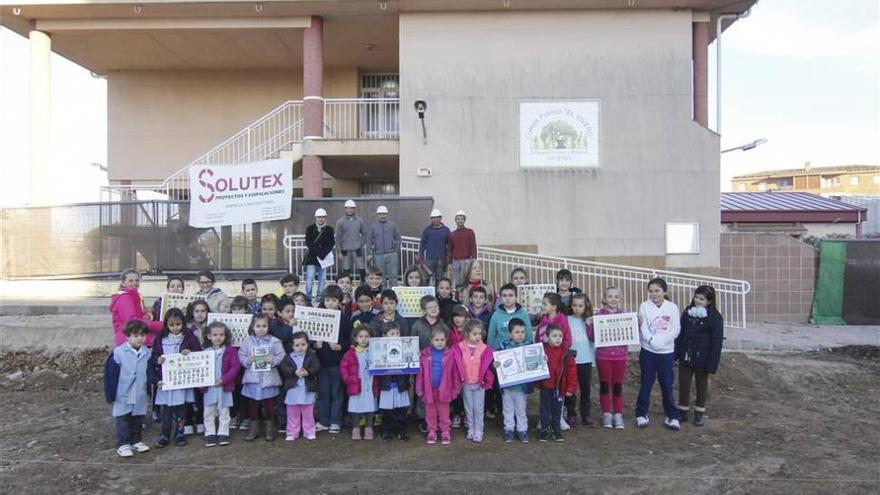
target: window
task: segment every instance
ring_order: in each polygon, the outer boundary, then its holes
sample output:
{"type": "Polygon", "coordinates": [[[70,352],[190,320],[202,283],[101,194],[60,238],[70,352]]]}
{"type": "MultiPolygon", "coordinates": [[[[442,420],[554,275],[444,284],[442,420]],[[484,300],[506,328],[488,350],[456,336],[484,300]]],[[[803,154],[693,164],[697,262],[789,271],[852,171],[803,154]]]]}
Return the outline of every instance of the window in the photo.
{"type": "Polygon", "coordinates": [[[831,188],[840,186],[840,176],[821,176],[821,188],[831,188]]]}
{"type": "Polygon", "coordinates": [[[758,183],[758,190],[761,191],[766,191],[767,187],[767,183],[763,181],[758,183]]]}
{"type": "Polygon", "coordinates": [[[855,186],[859,185],[860,181],[860,180],[859,176],[851,176],[849,179],[849,183],[851,186],[855,186]]]}
{"type": "MultiPolygon", "coordinates": [[[[738,191],[743,192],[747,191],[746,190],[746,185],[742,183],[738,184],[738,191]]],[[[879,175],[878,177],[880,177],[879,175]]]]}
{"type": "Polygon", "coordinates": [[[876,184],[880,184],[880,175],[877,175],[873,176],[873,183],[876,184]]]}
{"type": "Polygon", "coordinates": [[[687,223],[666,223],[666,250],[667,254],[699,254],[700,250],[699,235],[699,222],[691,222],[687,223]]]}
{"type": "Polygon", "coordinates": [[[399,195],[399,182],[381,181],[364,181],[360,183],[361,196],[388,196],[399,195]]]}

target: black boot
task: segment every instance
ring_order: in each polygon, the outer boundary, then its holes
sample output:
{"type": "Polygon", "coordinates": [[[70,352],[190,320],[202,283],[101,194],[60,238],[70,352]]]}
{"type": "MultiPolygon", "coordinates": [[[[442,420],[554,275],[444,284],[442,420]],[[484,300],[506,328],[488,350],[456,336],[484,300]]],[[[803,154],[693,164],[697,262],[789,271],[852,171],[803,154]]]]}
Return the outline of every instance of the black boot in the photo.
{"type": "Polygon", "coordinates": [[[704,413],[698,411],[694,413],[694,426],[701,427],[705,425],[705,422],[704,413]]]}

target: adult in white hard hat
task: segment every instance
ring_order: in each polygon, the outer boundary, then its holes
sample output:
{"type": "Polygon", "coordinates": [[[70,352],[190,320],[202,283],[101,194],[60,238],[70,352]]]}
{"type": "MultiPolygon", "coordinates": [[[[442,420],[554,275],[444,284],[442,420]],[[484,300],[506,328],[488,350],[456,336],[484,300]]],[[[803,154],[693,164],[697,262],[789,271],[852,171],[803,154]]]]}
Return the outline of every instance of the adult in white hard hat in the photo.
{"type": "Polygon", "coordinates": [[[401,233],[397,224],[388,219],[388,208],[382,204],[376,210],[377,220],[371,224],[368,237],[368,257],[367,261],[382,273],[385,287],[389,288],[396,285],[400,269],[399,265],[401,238],[401,233]]]}
{"type": "MultiPolygon", "coordinates": [[[[477,249],[475,235],[473,230],[465,226],[467,216],[464,211],[460,210],[455,213],[455,220],[456,228],[451,234],[449,240],[449,247],[450,259],[452,266],[453,286],[457,288],[462,286],[466,280],[464,272],[471,262],[477,258],[477,249]]],[[[462,302],[467,304],[467,300],[462,302]]]]}
{"type": "Polygon", "coordinates": [[[356,268],[361,284],[365,282],[365,254],[364,249],[367,239],[367,230],[366,225],[362,219],[356,216],[356,202],[350,199],[344,202],[345,215],[336,222],[336,243],[338,247],[340,256],[340,269],[353,273],[356,268]]]}
{"type": "Polygon", "coordinates": [[[426,280],[431,279],[431,285],[436,285],[437,280],[446,276],[446,272],[448,257],[448,240],[451,232],[442,222],[442,212],[435,208],[430,213],[431,224],[424,229],[420,241],[418,257],[418,262],[426,280]]]}
{"type": "Polygon", "coordinates": [[[317,293],[315,297],[319,299],[323,298],[325,282],[325,269],[333,264],[332,253],[335,245],[334,228],[326,224],[327,214],[326,209],[318,208],[315,212],[315,223],[308,226],[305,235],[305,243],[307,251],[302,261],[306,271],[306,293],[310,301],[313,297],[313,285],[317,276],[317,293]]]}

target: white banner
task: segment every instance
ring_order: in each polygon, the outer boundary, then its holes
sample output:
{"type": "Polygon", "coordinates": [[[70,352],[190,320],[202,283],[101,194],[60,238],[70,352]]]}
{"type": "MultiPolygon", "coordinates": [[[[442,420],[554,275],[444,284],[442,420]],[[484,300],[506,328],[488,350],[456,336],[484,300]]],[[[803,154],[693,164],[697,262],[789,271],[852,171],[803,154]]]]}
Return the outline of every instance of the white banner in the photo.
{"type": "Polygon", "coordinates": [[[593,316],[595,344],[596,348],[625,345],[636,345],[640,344],[639,333],[638,317],[636,313],[618,313],[620,314],[600,315],[593,316]]]}
{"type": "Polygon", "coordinates": [[[519,159],[521,168],[594,168],[600,166],[599,155],[599,100],[568,101],[564,100],[547,100],[543,101],[519,101],[519,159]]]}
{"type": "Polygon", "coordinates": [[[505,388],[520,384],[541,380],[549,377],[549,369],[546,361],[542,344],[533,344],[494,352],[494,360],[500,363],[497,372],[500,388],[505,388]]]}
{"type": "Polygon", "coordinates": [[[223,323],[230,329],[232,336],[232,340],[231,345],[238,347],[249,337],[249,327],[253,317],[252,314],[211,313],[210,313],[209,312],[206,323],[209,325],[216,320],[223,323]]]}
{"type": "Polygon", "coordinates": [[[544,294],[548,292],[556,292],[556,286],[553,284],[525,284],[517,287],[517,301],[526,311],[530,315],[537,315],[541,314],[544,294]]]}
{"type": "Polygon", "coordinates": [[[199,228],[247,224],[258,222],[289,219],[291,215],[291,200],[293,192],[292,165],[288,160],[280,159],[233,165],[199,165],[190,167],[189,173],[190,183],[190,203],[189,226],[199,228]]]}
{"type": "Polygon", "coordinates": [[[420,299],[427,295],[435,296],[435,287],[416,287],[394,286],[392,289],[398,297],[398,305],[397,309],[403,318],[417,318],[423,315],[420,305],[420,299]]]}
{"type": "Polygon", "coordinates": [[[331,343],[338,343],[339,337],[341,311],[337,310],[333,310],[299,305],[295,307],[294,318],[296,319],[299,330],[305,332],[308,336],[309,340],[326,342],[331,343]]]}
{"type": "Polygon", "coordinates": [[[215,365],[215,355],[213,351],[191,352],[187,354],[165,354],[162,366],[162,390],[170,390],[213,386],[216,382],[214,377],[215,365]]]}

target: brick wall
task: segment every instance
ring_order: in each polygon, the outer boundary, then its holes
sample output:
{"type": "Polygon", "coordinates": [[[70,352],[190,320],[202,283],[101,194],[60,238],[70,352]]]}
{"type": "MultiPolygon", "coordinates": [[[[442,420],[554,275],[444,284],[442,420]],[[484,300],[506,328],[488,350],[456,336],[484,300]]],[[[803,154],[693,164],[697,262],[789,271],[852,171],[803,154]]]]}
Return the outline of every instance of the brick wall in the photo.
{"type": "Polygon", "coordinates": [[[816,249],[784,234],[721,233],[721,277],[747,280],[751,285],[751,291],[747,298],[747,317],[750,322],[770,321],[775,322],[805,322],[809,320],[815,285],[816,270],[818,265],[818,253],[816,249]]]}

